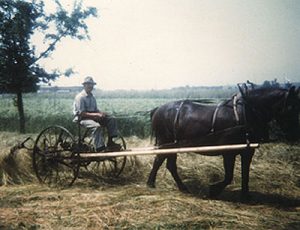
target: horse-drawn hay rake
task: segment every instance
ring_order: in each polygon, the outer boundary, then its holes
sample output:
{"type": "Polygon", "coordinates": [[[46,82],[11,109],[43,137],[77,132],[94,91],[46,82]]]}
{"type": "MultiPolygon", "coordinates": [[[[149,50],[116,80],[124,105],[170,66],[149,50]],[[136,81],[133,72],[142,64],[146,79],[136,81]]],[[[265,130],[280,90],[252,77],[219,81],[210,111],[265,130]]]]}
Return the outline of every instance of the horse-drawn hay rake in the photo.
{"type": "Polygon", "coordinates": [[[148,187],[155,187],[157,173],[162,164],[166,160],[166,166],[181,191],[188,191],[177,171],[176,153],[188,153],[193,152],[208,155],[223,155],[224,179],[210,186],[210,196],[218,196],[233,179],[235,160],[237,155],[241,155],[241,195],[246,199],[249,195],[249,178],[250,166],[255,150],[258,146],[257,142],[269,142],[270,122],[276,122],[284,137],[291,142],[299,139],[299,113],[300,89],[294,86],[287,88],[248,88],[239,86],[240,92],[229,99],[221,102],[217,105],[204,105],[192,100],[181,100],[167,103],[151,111],[151,127],[156,139],[157,147],[145,149],[126,149],[126,144],[123,138],[118,138],[122,149],[117,152],[99,152],[91,151],[91,143],[80,137],[75,140],[68,130],[62,127],[56,126],[45,129],[38,137],[35,143],[33,157],[34,168],[40,181],[50,183],[58,183],[64,185],[71,185],[79,175],[79,167],[83,166],[87,168],[91,165],[111,175],[118,176],[124,168],[127,156],[148,155],[156,155],[147,182],[148,187]]]}
{"type": "Polygon", "coordinates": [[[229,150],[240,150],[250,148],[257,148],[259,144],[246,144],[230,145],[214,146],[165,148],[161,147],[126,149],[126,143],[123,137],[120,135],[116,142],[121,145],[121,150],[116,152],[95,152],[92,146],[88,133],[85,133],[81,138],[80,136],[75,138],[67,129],[61,126],[50,126],[42,131],[38,136],[35,141],[33,153],[33,165],[36,175],[40,182],[51,185],[68,186],[72,185],[79,175],[80,169],[82,167],[95,171],[103,175],[116,177],[121,174],[125,166],[127,157],[129,156],[148,155],[166,154],[187,153],[203,153],[207,155],[214,154],[221,152],[225,152],[229,150]]]}

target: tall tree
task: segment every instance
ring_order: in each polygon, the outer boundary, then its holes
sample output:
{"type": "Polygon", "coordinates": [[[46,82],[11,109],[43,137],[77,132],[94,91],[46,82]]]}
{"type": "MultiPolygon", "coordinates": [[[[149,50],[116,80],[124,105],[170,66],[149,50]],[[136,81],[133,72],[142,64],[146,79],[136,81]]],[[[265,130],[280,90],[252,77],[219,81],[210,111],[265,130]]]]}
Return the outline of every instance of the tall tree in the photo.
{"type": "Polygon", "coordinates": [[[21,134],[25,132],[25,117],[22,93],[37,92],[40,82],[47,83],[58,78],[61,74],[57,71],[49,73],[37,63],[41,59],[46,58],[55,50],[56,44],[66,37],[82,40],[83,39],[89,39],[86,21],[90,16],[97,17],[97,11],[95,7],[90,7],[83,9],[81,1],[75,1],[71,13],[64,9],[59,0],[55,0],[57,7],[55,13],[46,13],[43,0],[33,0],[29,1],[23,0],[0,0],[0,92],[16,94],[16,102],[19,114],[20,130],[21,134]],[[36,32],[41,32],[47,45],[44,51],[37,53],[34,44],[31,44],[31,37],[36,32]]]}

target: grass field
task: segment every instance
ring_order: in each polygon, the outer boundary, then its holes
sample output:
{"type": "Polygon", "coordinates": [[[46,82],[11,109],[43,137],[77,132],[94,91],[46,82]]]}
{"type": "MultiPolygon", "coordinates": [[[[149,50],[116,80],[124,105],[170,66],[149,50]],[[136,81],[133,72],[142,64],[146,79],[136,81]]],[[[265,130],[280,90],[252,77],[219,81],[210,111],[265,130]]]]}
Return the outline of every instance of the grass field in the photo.
{"type": "MultiPolygon", "coordinates": [[[[24,97],[24,103],[26,122],[26,131],[30,133],[38,132],[47,127],[53,125],[62,125],[73,133],[77,133],[77,126],[72,121],[73,117],[72,112],[72,108],[74,95],[69,95],[71,96],[53,94],[49,95],[35,94],[29,94],[24,97]]],[[[150,136],[150,110],[170,100],[171,99],[143,98],[129,98],[125,99],[121,98],[104,98],[98,100],[98,108],[116,117],[119,125],[120,130],[124,136],[136,135],[142,137],[150,136]]],[[[0,131],[18,131],[19,129],[17,108],[13,105],[13,96],[9,95],[8,96],[2,97],[0,101],[0,131]]]]}
{"type": "MultiPolygon", "coordinates": [[[[212,89],[199,89],[183,88],[179,90],[169,90],[140,92],[132,91],[115,91],[109,92],[95,91],[95,97],[97,98],[98,108],[117,118],[119,128],[123,136],[130,136],[134,135],[143,138],[150,136],[150,111],[156,107],[170,101],[189,98],[213,101],[221,100],[222,97],[226,98],[233,94],[234,89],[230,88],[226,90],[220,89],[210,90],[212,89]],[[205,99],[209,96],[218,99],[205,99]],[[194,92],[191,96],[190,92],[194,92]]],[[[76,92],[70,93],[60,93],[52,92],[50,93],[32,93],[23,95],[26,124],[26,131],[30,133],[36,133],[49,126],[54,125],[62,125],[75,134],[77,130],[76,125],[72,122],[73,116],[72,111],[73,102],[76,92]]],[[[0,131],[8,131],[13,132],[19,130],[18,113],[14,100],[15,95],[0,95],[0,131]]]]}
{"type": "MultiPolygon", "coordinates": [[[[88,172],[70,188],[50,188],[37,182],[31,167],[31,161],[30,152],[23,150],[9,154],[11,146],[28,136],[10,132],[0,132],[0,138],[0,211],[0,229],[283,229],[300,229],[300,163],[299,159],[300,143],[290,145],[283,143],[264,144],[256,152],[251,166],[250,185],[252,200],[247,203],[241,203],[239,198],[240,184],[240,164],[239,157],[236,163],[234,182],[216,199],[207,198],[209,184],[219,180],[223,177],[222,161],[221,157],[210,157],[192,154],[183,154],[178,157],[178,170],[184,181],[190,190],[190,194],[184,194],[178,191],[168,171],[163,166],[159,171],[156,190],[144,186],[154,157],[140,157],[129,160],[124,172],[119,178],[113,179],[101,178],[88,172]]],[[[151,146],[150,140],[132,137],[126,138],[129,148],[151,146]]]]}

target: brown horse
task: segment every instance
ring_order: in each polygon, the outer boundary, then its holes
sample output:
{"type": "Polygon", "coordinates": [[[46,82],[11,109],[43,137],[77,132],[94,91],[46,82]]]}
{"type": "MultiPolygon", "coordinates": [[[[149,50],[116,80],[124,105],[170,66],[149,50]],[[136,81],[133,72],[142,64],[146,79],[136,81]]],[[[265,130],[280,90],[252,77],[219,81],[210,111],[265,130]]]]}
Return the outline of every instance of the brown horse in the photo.
{"type": "MultiPolygon", "coordinates": [[[[153,110],[151,114],[152,126],[153,132],[156,138],[156,144],[162,148],[189,146],[220,145],[248,143],[251,142],[264,142],[269,141],[269,130],[268,123],[273,120],[277,122],[281,129],[286,135],[287,139],[294,140],[298,138],[299,130],[299,106],[300,108],[299,90],[292,86],[290,89],[276,88],[267,88],[249,89],[239,86],[241,92],[231,98],[217,105],[204,105],[195,101],[185,100],[171,102],[153,110]]],[[[210,186],[210,196],[215,196],[222,192],[227,185],[232,182],[236,155],[241,154],[242,180],[242,197],[248,197],[249,191],[248,185],[250,164],[255,150],[250,148],[243,151],[233,151],[220,154],[216,152],[216,155],[223,155],[223,160],[225,175],[224,180],[215,184],[210,186]]],[[[188,192],[187,188],[183,183],[178,175],[176,162],[177,154],[171,154],[169,155],[157,155],[154,161],[152,169],[147,182],[149,187],[155,187],[155,183],[157,172],[166,158],[167,160],[167,167],[176,182],[178,187],[181,191],[188,192]]]]}

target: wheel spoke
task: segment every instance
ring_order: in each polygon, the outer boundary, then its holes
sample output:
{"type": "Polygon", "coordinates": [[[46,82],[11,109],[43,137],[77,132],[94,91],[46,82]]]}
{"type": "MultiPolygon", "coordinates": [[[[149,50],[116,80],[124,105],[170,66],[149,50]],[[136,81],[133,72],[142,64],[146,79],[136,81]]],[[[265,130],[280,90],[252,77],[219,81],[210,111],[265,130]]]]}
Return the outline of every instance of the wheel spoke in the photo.
{"type": "Polygon", "coordinates": [[[36,174],[38,178],[41,182],[46,183],[50,185],[55,185],[64,186],[72,184],[76,178],[78,173],[79,163],[73,160],[73,155],[72,146],[74,142],[74,138],[65,128],[58,126],[52,126],[42,131],[38,137],[35,143],[33,155],[33,164],[36,174]]]}

